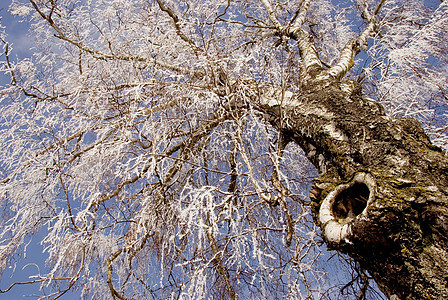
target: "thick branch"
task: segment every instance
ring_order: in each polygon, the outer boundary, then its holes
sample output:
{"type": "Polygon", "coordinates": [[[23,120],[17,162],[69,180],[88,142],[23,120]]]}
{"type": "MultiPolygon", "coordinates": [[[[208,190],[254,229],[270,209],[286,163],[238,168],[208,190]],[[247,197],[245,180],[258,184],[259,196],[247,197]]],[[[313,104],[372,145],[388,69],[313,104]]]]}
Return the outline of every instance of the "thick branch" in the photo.
{"type": "Polygon", "coordinates": [[[297,17],[294,16],[292,20],[293,21],[290,26],[290,30],[293,31],[295,31],[299,29],[305,22],[306,15],[308,11],[309,5],[310,7],[311,0],[302,0],[302,1],[299,6],[300,6],[300,11],[297,15],[297,17]]]}
{"type": "Polygon", "coordinates": [[[275,15],[269,0],[260,0],[266,8],[271,21],[274,25],[276,33],[274,34],[281,36],[286,36],[297,41],[298,46],[301,58],[300,77],[304,85],[310,80],[312,76],[311,74],[317,70],[322,69],[322,63],[319,58],[318,52],[312,37],[304,30],[301,27],[305,21],[305,19],[311,0],[304,0],[296,15],[294,15],[287,27],[282,26],[275,15]]]}
{"type": "Polygon", "coordinates": [[[268,12],[269,18],[274,25],[277,30],[282,31],[283,29],[283,27],[276,17],[269,0],[260,0],[263,4],[268,12]]]}

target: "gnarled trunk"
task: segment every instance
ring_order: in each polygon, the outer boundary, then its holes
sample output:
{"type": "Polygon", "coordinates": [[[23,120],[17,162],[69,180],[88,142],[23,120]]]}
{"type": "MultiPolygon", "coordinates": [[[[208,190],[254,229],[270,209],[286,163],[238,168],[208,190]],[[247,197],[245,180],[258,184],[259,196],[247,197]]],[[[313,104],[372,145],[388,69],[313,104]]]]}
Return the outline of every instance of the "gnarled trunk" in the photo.
{"type": "Polygon", "coordinates": [[[316,179],[310,195],[314,202],[313,212],[315,220],[320,226],[329,247],[347,253],[368,270],[384,293],[392,299],[448,299],[448,157],[439,149],[432,145],[417,120],[406,118],[393,118],[386,115],[381,105],[362,97],[360,85],[351,81],[331,81],[327,79],[309,84],[301,93],[290,98],[281,105],[262,96],[257,105],[264,115],[274,126],[301,146],[312,163],[318,168],[320,176],[316,179]]]}

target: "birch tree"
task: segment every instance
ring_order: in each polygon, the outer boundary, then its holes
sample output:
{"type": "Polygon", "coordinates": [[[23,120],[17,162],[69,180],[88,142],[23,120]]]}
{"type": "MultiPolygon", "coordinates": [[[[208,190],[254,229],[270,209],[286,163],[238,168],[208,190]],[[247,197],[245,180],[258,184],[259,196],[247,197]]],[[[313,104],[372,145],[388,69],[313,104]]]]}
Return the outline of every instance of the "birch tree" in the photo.
{"type": "Polygon", "coordinates": [[[383,297],[368,287],[373,280],[388,299],[442,299],[448,297],[448,159],[445,154],[448,147],[447,1],[355,0],[351,1],[307,0],[280,1],[180,0],[12,0],[10,12],[30,24],[30,36],[36,44],[33,56],[24,60],[14,59],[14,47],[2,31],[2,71],[10,75],[11,83],[1,88],[0,269],[4,270],[20,260],[32,236],[42,236],[46,267],[32,278],[1,287],[1,293],[7,293],[22,284],[39,284],[43,298],[57,299],[74,290],[86,298],[137,299],[200,299],[295,298],[299,299],[383,297]],[[330,266],[339,262],[344,259],[354,277],[337,283],[330,266]]]}

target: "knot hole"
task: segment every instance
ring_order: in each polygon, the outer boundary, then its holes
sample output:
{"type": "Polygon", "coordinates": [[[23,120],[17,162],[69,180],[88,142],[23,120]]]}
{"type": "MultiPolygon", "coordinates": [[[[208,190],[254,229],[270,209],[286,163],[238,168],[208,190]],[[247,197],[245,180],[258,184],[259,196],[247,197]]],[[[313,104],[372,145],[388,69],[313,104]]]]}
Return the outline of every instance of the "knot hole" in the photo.
{"type": "Polygon", "coordinates": [[[353,185],[342,191],[337,195],[334,203],[332,208],[333,214],[335,218],[340,219],[354,218],[358,215],[361,214],[367,205],[370,193],[368,186],[365,183],[355,182],[353,185]]]}

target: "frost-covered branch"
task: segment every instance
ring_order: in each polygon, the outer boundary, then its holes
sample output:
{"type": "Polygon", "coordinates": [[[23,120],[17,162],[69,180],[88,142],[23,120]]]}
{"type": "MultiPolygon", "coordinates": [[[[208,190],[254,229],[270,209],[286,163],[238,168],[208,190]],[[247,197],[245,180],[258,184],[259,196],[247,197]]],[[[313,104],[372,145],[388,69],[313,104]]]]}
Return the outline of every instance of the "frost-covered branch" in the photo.
{"type": "MultiPolygon", "coordinates": [[[[35,1],[30,0],[35,10],[40,14],[43,19],[45,19],[56,32],[57,33],[56,37],[69,43],[78,48],[82,51],[87,53],[99,59],[106,60],[113,60],[134,61],[148,63],[152,63],[164,68],[183,74],[189,74],[199,78],[204,76],[203,72],[194,70],[190,70],[161,61],[156,58],[149,58],[137,56],[131,56],[116,54],[107,54],[84,45],[80,42],[74,40],[66,35],[63,31],[55,22],[51,17],[51,15],[46,15],[39,7],[35,1]]],[[[160,1],[161,5],[167,10],[173,12],[164,6],[162,1],[160,1]]],[[[189,42],[194,43],[189,40],[183,35],[189,42]]]]}
{"type": "Polygon", "coordinates": [[[311,0],[302,0],[299,4],[296,12],[293,17],[290,21],[290,26],[289,24],[290,30],[291,32],[295,32],[295,31],[300,29],[303,24],[305,23],[305,19],[311,2],[311,0]]]}
{"type": "Polygon", "coordinates": [[[175,14],[175,12],[164,3],[163,0],[156,0],[161,10],[169,15],[169,16],[173,21],[177,35],[184,41],[194,48],[194,50],[199,51],[203,51],[203,49],[199,48],[194,42],[183,33],[181,29],[179,17],[175,14]]]}

